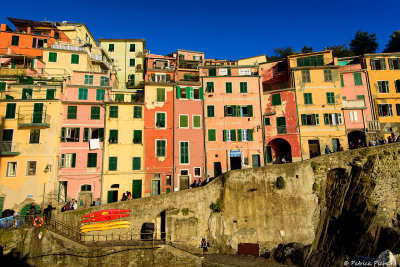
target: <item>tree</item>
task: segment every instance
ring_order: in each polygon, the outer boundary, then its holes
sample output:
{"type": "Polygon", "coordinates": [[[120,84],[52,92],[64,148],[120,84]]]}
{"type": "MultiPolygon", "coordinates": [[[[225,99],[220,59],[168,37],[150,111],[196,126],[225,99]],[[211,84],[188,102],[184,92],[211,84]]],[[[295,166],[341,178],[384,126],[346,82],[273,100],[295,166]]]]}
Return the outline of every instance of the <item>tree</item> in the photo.
{"type": "Polygon", "coordinates": [[[303,53],[309,53],[313,52],[313,49],[311,45],[310,47],[304,46],[301,51],[303,53]]]}
{"type": "Polygon", "coordinates": [[[325,50],[332,50],[333,56],[336,57],[340,58],[343,57],[347,57],[354,56],[353,52],[352,52],[348,46],[349,45],[343,44],[345,45],[337,45],[329,46],[325,47],[325,50]]]}
{"type": "Polygon", "coordinates": [[[367,32],[363,32],[359,30],[360,31],[357,31],[353,40],[351,41],[350,46],[352,52],[357,55],[363,55],[369,53],[375,53],[379,46],[376,40],[377,40],[376,34],[370,34],[367,32]]]}
{"type": "Polygon", "coordinates": [[[400,52],[400,31],[398,30],[394,32],[393,33],[390,37],[388,44],[387,43],[385,50],[382,52],[400,52]]]}
{"type": "Polygon", "coordinates": [[[288,46],[288,47],[275,48],[273,49],[275,54],[274,56],[269,56],[268,58],[271,60],[275,60],[285,58],[288,56],[295,54],[297,54],[296,53],[293,48],[288,46]]]}

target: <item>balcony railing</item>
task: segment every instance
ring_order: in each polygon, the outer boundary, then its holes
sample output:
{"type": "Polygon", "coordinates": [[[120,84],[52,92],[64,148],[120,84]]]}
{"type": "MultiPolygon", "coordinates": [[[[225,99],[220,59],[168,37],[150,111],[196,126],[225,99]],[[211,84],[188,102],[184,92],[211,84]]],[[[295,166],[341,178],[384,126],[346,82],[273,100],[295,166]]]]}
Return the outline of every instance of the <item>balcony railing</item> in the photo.
{"type": "Polygon", "coordinates": [[[0,76],[11,76],[26,75],[26,69],[21,69],[17,68],[17,69],[4,68],[0,68],[0,76]]]}
{"type": "Polygon", "coordinates": [[[77,51],[85,51],[85,48],[83,47],[76,46],[70,45],[54,44],[51,47],[51,48],[56,49],[64,50],[77,51]]]}
{"type": "Polygon", "coordinates": [[[51,116],[43,112],[31,112],[29,113],[25,111],[24,113],[19,113],[17,122],[18,126],[23,127],[37,126],[41,126],[50,127],[50,122],[51,116]]]}
{"type": "Polygon", "coordinates": [[[119,93],[121,94],[115,93],[117,94],[111,94],[109,97],[109,101],[107,102],[126,103],[143,103],[144,101],[144,95],[143,93],[127,94],[119,93]]]}
{"type": "Polygon", "coordinates": [[[368,131],[376,131],[380,130],[380,124],[378,120],[370,120],[372,121],[367,121],[367,127],[368,131]]]}
{"type": "Polygon", "coordinates": [[[182,79],[179,80],[181,81],[195,82],[199,82],[200,81],[199,76],[188,76],[190,77],[185,77],[182,79]]]}
{"type": "Polygon", "coordinates": [[[149,82],[164,83],[169,83],[174,82],[170,75],[150,75],[149,78],[149,82]]]}
{"type": "Polygon", "coordinates": [[[179,68],[190,69],[197,69],[195,70],[199,69],[200,64],[196,62],[189,62],[183,61],[185,62],[180,62],[179,64],[179,68]]]}
{"type": "Polygon", "coordinates": [[[0,143],[0,155],[11,155],[9,156],[15,155],[19,155],[20,153],[17,146],[12,144],[12,141],[3,141],[1,142],[0,143]]]}
{"type": "Polygon", "coordinates": [[[111,69],[111,65],[106,59],[103,55],[100,55],[92,54],[91,57],[92,60],[97,61],[102,61],[100,62],[104,63],[105,67],[106,65],[108,69],[111,69]]]}
{"type": "Polygon", "coordinates": [[[139,56],[137,57],[141,56],[145,56],[147,54],[147,50],[142,50],[144,51],[138,51],[136,52],[136,56],[139,56]]]}

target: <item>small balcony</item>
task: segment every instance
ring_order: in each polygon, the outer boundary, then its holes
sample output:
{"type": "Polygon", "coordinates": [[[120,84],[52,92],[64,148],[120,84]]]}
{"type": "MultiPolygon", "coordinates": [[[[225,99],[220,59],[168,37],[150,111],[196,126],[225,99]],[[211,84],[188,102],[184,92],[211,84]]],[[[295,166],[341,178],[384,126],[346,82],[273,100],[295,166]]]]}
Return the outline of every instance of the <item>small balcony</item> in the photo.
{"type": "Polygon", "coordinates": [[[37,127],[39,126],[49,128],[50,126],[50,122],[51,116],[43,112],[26,112],[26,111],[23,113],[19,113],[17,123],[19,127],[37,127]]]}
{"type": "Polygon", "coordinates": [[[367,130],[370,132],[379,131],[380,129],[380,124],[378,120],[372,120],[370,121],[366,121],[367,130]]]}
{"type": "Polygon", "coordinates": [[[168,75],[151,74],[147,77],[149,78],[148,82],[161,83],[170,83],[174,82],[174,81],[171,76],[172,75],[166,74],[168,75]]]}
{"type": "Polygon", "coordinates": [[[191,69],[198,70],[201,65],[201,61],[197,60],[189,60],[191,61],[185,60],[180,60],[179,65],[178,67],[184,69],[191,69]]]}
{"type": "Polygon", "coordinates": [[[85,51],[85,48],[84,47],[69,45],[57,44],[53,44],[52,43],[51,48],[60,50],[77,51],[85,51]]]}
{"type": "Polygon", "coordinates": [[[8,68],[0,68],[0,76],[15,76],[26,75],[27,69],[22,69],[18,68],[14,69],[8,68]]]}
{"type": "Polygon", "coordinates": [[[116,93],[110,94],[108,103],[132,103],[143,104],[144,102],[144,93],[139,91],[139,92],[132,94],[116,93]]]}
{"type": "Polygon", "coordinates": [[[135,55],[138,57],[142,57],[146,55],[147,54],[147,50],[142,50],[144,51],[136,51],[135,55]]]}
{"type": "Polygon", "coordinates": [[[0,156],[16,156],[20,154],[20,153],[17,146],[12,144],[12,141],[3,141],[1,142],[0,143],[0,156]]]}

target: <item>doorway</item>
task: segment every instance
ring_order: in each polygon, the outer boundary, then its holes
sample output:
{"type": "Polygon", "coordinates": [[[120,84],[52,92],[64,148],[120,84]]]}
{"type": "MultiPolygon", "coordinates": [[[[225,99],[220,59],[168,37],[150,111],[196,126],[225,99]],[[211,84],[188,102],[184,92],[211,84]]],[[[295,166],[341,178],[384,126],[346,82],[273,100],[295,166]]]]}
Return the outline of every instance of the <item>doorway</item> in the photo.
{"type": "Polygon", "coordinates": [[[88,207],[92,204],[92,192],[79,192],[78,194],[78,198],[79,206],[88,207]]]}
{"type": "Polygon", "coordinates": [[[58,202],[63,202],[67,201],[67,186],[68,182],[66,181],[61,181],[60,180],[59,185],[58,202]]]}
{"type": "Polygon", "coordinates": [[[111,191],[108,191],[107,199],[107,203],[111,203],[119,201],[118,200],[118,191],[114,190],[109,190],[111,191]]]}
{"type": "Polygon", "coordinates": [[[151,195],[159,195],[160,193],[160,180],[152,180],[151,193],[151,195]]]}
{"type": "Polygon", "coordinates": [[[333,152],[337,152],[339,147],[340,147],[340,142],[338,138],[333,138],[332,141],[332,148],[333,152]]]}
{"type": "Polygon", "coordinates": [[[312,158],[321,155],[320,150],[320,145],[319,140],[308,140],[309,150],[310,158],[312,158]]]}
{"type": "Polygon", "coordinates": [[[162,211],[160,214],[161,220],[161,239],[164,240],[165,240],[166,236],[166,211],[162,211]]]}
{"type": "Polygon", "coordinates": [[[214,177],[217,177],[222,174],[222,171],[221,162],[214,162],[214,177]]]}
{"type": "Polygon", "coordinates": [[[180,175],[179,178],[179,189],[180,191],[183,190],[189,189],[189,176],[187,175],[180,175]]]}
{"type": "Polygon", "coordinates": [[[33,118],[32,122],[35,123],[40,123],[44,122],[42,120],[43,107],[43,103],[34,103],[33,118]]]}
{"type": "Polygon", "coordinates": [[[252,157],[252,166],[253,168],[260,167],[260,155],[258,154],[253,154],[252,157]]]}
{"type": "Polygon", "coordinates": [[[132,198],[134,199],[141,198],[142,194],[142,180],[132,180],[132,198]]]}
{"type": "Polygon", "coordinates": [[[240,169],[242,168],[242,161],[240,156],[236,157],[230,157],[230,164],[231,170],[240,169]]]}
{"type": "Polygon", "coordinates": [[[272,146],[267,146],[266,149],[266,163],[271,163],[272,159],[272,146]]]}

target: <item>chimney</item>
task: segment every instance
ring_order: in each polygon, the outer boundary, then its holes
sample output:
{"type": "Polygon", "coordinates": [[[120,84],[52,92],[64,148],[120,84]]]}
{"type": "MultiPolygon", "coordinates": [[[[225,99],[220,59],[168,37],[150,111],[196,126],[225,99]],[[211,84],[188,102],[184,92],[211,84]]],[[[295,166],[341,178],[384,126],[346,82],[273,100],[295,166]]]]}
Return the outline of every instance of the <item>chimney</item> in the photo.
{"type": "Polygon", "coordinates": [[[0,31],[2,31],[2,32],[7,30],[7,25],[5,24],[1,24],[1,28],[0,31]]]}
{"type": "Polygon", "coordinates": [[[32,32],[31,27],[27,27],[27,34],[31,34],[32,32]]]}
{"type": "Polygon", "coordinates": [[[50,35],[50,37],[54,37],[55,35],[55,31],[53,30],[51,30],[50,35]]]}

